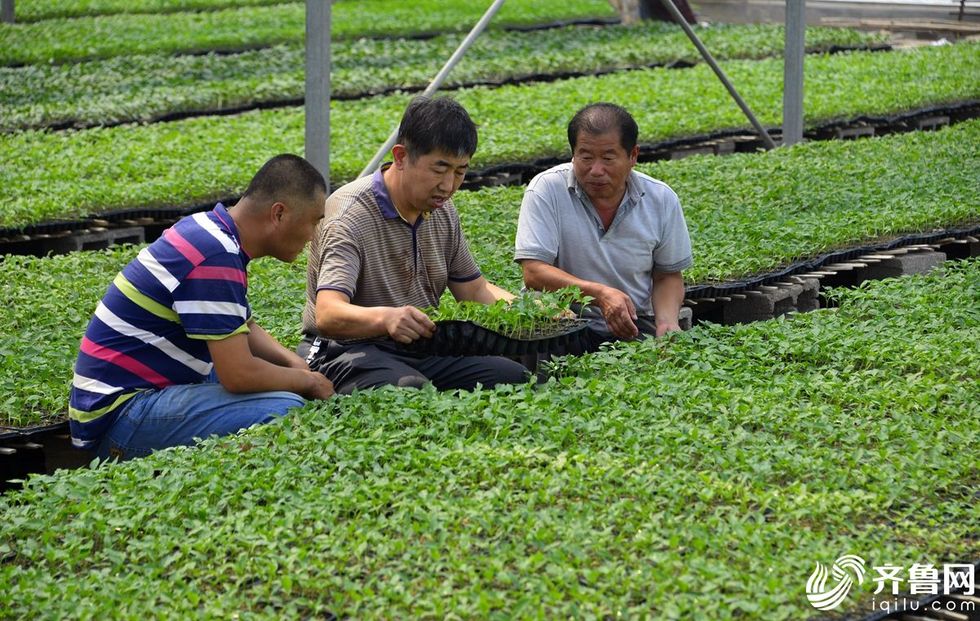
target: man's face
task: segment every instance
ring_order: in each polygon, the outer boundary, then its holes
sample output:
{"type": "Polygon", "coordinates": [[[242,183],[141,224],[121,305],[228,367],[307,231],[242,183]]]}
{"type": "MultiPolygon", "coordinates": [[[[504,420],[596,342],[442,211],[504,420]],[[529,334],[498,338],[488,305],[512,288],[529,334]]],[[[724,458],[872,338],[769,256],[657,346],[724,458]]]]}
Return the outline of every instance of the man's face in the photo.
{"type": "Polygon", "coordinates": [[[627,152],[621,144],[619,132],[615,130],[600,134],[593,134],[583,131],[579,133],[572,157],[573,170],[577,180],[591,200],[619,200],[625,191],[628,175],[637,162],[638,147],[634,147],[631,152],[627,152]]]}
{"type": "Polygon", "coordinates": [[[293,262],[302,251],[305,246],[312,238],[317,225],[324,216],[325,192],[317,191],[312,201],[304,202],[296,200],[284,204],[281,215],[278,219],[277,241],[275,250],[273,254],[277,259],[287,262],[293,262]]]}
{"type": "Polygon", "coordinates": [[[406,153],[400,163],[404,177],[405,198],[411,207],[423,213],[430,212],[443,206],[461,185],[470,162],[470,156],[466,155],[460,156],[450,155],[441,151],[436,151],[420,156],[413,161],[406,153]]]}

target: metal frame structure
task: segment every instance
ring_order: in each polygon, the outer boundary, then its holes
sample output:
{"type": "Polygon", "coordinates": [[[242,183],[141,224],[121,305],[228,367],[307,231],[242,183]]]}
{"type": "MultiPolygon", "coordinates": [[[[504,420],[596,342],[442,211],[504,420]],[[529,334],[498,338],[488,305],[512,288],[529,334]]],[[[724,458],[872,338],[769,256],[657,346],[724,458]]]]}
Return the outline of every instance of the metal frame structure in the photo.
{"type": "Polygon", "coordinates": [[[326,179],[328,194],[330,189],[330,162],[329,158],[330,140],[331,56],[331,0],[306,0],[305,83],[305,119],[304,150],[306,158],[326,179]]]}
{"type": "MultiPolygon", "coordinates": [[[[429,96],[440,87],[451,72],[502,6],[505,0],[494,0],[488,9],[451,56],[423,92],[422,96],[429,96]]],[[[378,167],[385,156],[394,144],[397,138],[397,125],[386,141],[378,150],[364,169],[360,172],[359,177],[373,173],[378,167]]]]}
{"type": "Polygon", "coordinates": [[[802,141],[804,128],[803,85],[804,78],[803,71],[805,48],[805,0],[786,0],[784,57],[783,109],[782,144],[788,146],[802,141]]]}
{"type": "Polygon", "coordinates": [[[15,7],[14,0],[0,0],[0,22],[7,23],[15,23],[15,7]]]}
{"type": "MultiPolygon", "coordinates": [[[[307,157],[329,182],[330,33],[330,0],[307,0],[306,51],[306,112],[305,151],[307,157]]],[[[805,24],[805,0],[786,0],[782,144],[790,145],[802,140],[803,126],[803,67],[805,24]]],[[[710,53],[691,28],[672,0],[660,0],[698,50],[758,133],[767,149],[776,148],[776,143],[761,124],[710,53]]],[[[495,0],[424,91],[422,95],[430,95],[438,89],[501,7],[505,0],[495,0]]],[[[397,126],[359,175],[364,176],[375,171],[397,138],[397,126]]],[[[10,3],[12,9],[13,0],[0,0],[4,3],[10,3]]]]}

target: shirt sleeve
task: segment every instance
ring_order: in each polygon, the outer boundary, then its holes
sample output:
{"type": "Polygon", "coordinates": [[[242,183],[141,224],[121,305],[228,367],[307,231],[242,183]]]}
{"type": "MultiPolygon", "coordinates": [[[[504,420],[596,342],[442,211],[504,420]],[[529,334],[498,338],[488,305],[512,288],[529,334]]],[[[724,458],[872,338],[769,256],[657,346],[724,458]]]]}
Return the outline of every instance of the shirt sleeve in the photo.
{"type": "Polygon", "coordinates": [[[342,292],[353,300],[361,268],[361,248],[355,231],[346,223],[339,219],[334,219],[326,223],[320,248],[321,252],[319,257],[311,257],[310,260],[319,260],[319,266],[316,277],[316,290],[334,290],[342,292]]]}
{"type": "Polygon", "coordinates": [[[244,265],[238,255],[229,252],[208,257],[190,271],[173,292],[174,308],[188,338],[211,340],[220,340],[237,334],[249,332],[248,322],[251,317],[251,310],[247,298],[247,278],[244,265]]]}
{"type": "Polygon", "coordinates": [[[468,282],[481,276],[481,272],[470,250],[466,239],[463,233],[458,213],[454,207],[450,213],[452,230],[453,248],[451,249],[447,272],[448,280],[455,282],[468,282]]]}
{"type": "Polygon", "coordinates": [[[678,197],[672,190],[666,187],[663,204],[665,209],[660,243],[655,247],[653,255],[654,263],[654,270],[660,272],[679,272],[692,266],[693,262],[691,243],[687,226],[678,197]]]}
{"type": "Polygon", "coordinates": [[[519,215],[515,244],[515,262],[527,259],[539,260],[553,265],[558,257],[559,247],[558,223],[556,201],[547,188],[533,182],[524,193],[519,215]]]}

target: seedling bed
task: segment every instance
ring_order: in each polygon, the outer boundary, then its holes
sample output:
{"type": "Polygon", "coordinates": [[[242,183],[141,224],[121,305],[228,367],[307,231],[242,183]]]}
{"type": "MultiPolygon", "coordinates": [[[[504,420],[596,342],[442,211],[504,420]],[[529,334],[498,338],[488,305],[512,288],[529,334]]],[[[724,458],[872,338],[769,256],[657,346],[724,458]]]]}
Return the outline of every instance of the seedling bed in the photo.
{"type": "MultiPolygon", "coordinates": [[[[388,339],[355,339],[344,341],[348,343],[382,343],[391,348],[425,355],[496,355],[518,358],[531,356],[536,364],[538,354],[565,355],[569,352],[582,352],[586,346],[588,319],[564,318],[521,338],[491,330],[472,321],[440,320],[435,322],[438,328],[433,338],[419,340],[407,345],[388,339]]],[[[71,448],[67,420],[54,423],[21,428],[0,426],[0,492],[18,488],[19,484],[8,483],[8,479],[18,479],[33,473],[52,472],[56,469],[82,467],[94,459],[91,452],[71,448]]],[[[744,319],[728,321],[725,306],[741,295],[733,291],[714,297],[701,296],[693,300],[690,292],[699,288],[690,286],[684,302],[693,312],[691,325],[699,325],[706,321],[717,324],[746,323],[744,319]]],[[[895,249],[902,240],[910,244],[916,240],[936,238],[948,243],[937,247],[944,251],[954,245],[952,235],[937,233],[929,236],[909,236],[888,244],[895,249]]],[[[749,321],[764,321],[787,313],[816,310],[818,306],[814,304],[805,308],[788,307],[766,316],[755,316],[749,321]]],[[[870,246],[837,253],[835,263],[866,254],[870,246]]],[[[854,287],[857,283],[852,280],[827,278],[820,283],[822,287],[854,287]]],[[[795,279],[780,272],[769,275],[767,282],[779,282],[780,287],[795,279]]],[[[979,255],[980,243],[973,237],[973,252],[968,256],[949,255],[950,260],[979,255]]],[[[759,292],[759,288],[736,283],[738,290],[759,292]]],[[[828,301],[821,295],[821,307],[836,306],[834,300],[828,301]]],[[[980,225],[970,230],[980,234],[980,225]]],[[[882,252],[887,245],[873,247],[882,252]]],[[[715,285],[719,290],[726,285],[715,285]]]]}
{"type": "MultiPolygon", "coordinates": [[[[872,134],[878,136],[936,129],[938,125],[919,126],[918,121],[948,117],[947,126],[980,117],[980,101],[971,100],[963,102],[933,106],[889,116],[861,116],[846,120],[837,120],[822,124],[806,132],[804,136],[807,140],[816,141],[841,139],[837,134],[841,129],[856,128],[871,128],[872,134]]],[[[677,159],[692,153],[723,155],[734,153],[753,153],[765,148],[759,135],[748,133],[745,128],[722,130],[696,135],[639,145],[638,163],[677,159]]],[[[536,175],[558,164],[565,163],[568,158],[538,158],[529,163],[501,164],[470,172],[462,188],[468,190],[497,185],[525,185],[536,175]],[[504,183],[497,181],[501,176],[520,177],[520,182],[504,183]],[[481,183],[481,178],[487,178],[497,182],[481,183]]],[[[782,137],[780,127],[767,127],[769,134],[778,143],[782,137]]]]}
{"type": "MultiPolygon", "coordinates": [[[[197,118],[171,124],[122,127],[62,133],[29,131],[0,135],[0,142],[23,155],[4,170],[12,198],[1,226],[14,227],[55,218],[67,218],[101,209],[132,207],[134,198],[146,204],[195,203],[240,191],[255,161],[264,161],[254,145],[261,143],[268,149],[295,150],[294,142],[302,138],[302,116],[300,108],[253,112],[219,119],[197,118]],[[240,155],[232,161],[222,154],[234,151],[240,155]],[[225,146],[215,151],[211,141],[225,146]]],[[[560,133],[540,127],[528,128],[514,110],[556,119],[564,118],[590,89],[608,88],[623,103],[635,109],[647,143],[727,128],[745,130],[745,121],[704,66],[682,73],[652,70],[594,78],[580,78],[551,84],[458,91],[457,97],[482,124],[481,146],[473,163],[473,169],[551,157],[567,157],[567,145],[560,133]],[[656,114],[659,99],[698,85],[708,90],[685,115],[656,114]]],[[[977,100],[972,84],[963,78],[975,55],[975,45],[962,44],[911,52],[814,58],[808,66],[817,85],[807,93],[812,106],[812,124],[872,113],[886,113],[950,101],[977,100]],[[876,98],[843,97],[835,79],[876,80],[876,98]],[[918,80],[910,87],[899,76],[918,75],[929,66],[936,80],[918,80]]],[[[364,153],[390,132],[391,124],[383,119],[399,114],[409,96],[391,96],[364,102],[336,102],[338,134],[331,174],[339,180],[353,179],[363,162],[364,153]]],[[[751,101],[772,99],[769,83],[777,81],[777,62],[767,61],[733,61],[727,65],[735,79],[749,79],[751,101]]],[[[765,124],[774,125],[776,121],[768,104],[759,109],[765,124]]]]}
{"type": "MultiPolygon", "coordinates": [[[[131,54],[152,53],[180,54],[204,50],[236,50],[303,41],[305,14],[302,4],[293,2],[274,6],[236,7],[204,12],[186,11],[146,14],[117,14],[18,23],[9,28],[0,60],[6,67],[42,63],[66,63],[131,54]],[[114,36],[106,37],[104,32],[112,32],[114,36]]],[[[484,8],[466,3],[433,2],[426,8],[381,2],[338,2],[333,9],[332,34],[334,41],[396,37],[431,36],[445,33],[467,31],[483,12],[484,8]]],[[[490,25],[491,29],[502,30],[516,26],[563,25],[607,19],[614,19],[615,11],[604,1],[507,3],[490,25]]]]}
{"type": "MultiPolygon", "coordinates": [[[[118,115],[112,120],[100,121],[68,118],[55,122],[41,123],[18,129],[46,129],[54,131],[91,129],[96,127],[109,128],[137,122],[145,124],[173,122],[192,118],[210,116],[228,116],[256,110],[264,110],[302,106],[305,100],[300,92],[295,96],[261,100],[218,107],[199,107],[169,112],[162,112],[148,117],[127,115],[118,115]]],[[[451,81],[452,90],[480,87],[494,88],[515,85],[539,84],[584,77],[598,77],[623,72],[661,68],[668,69],[689,69],[699,64],[685,59],[678,59],[584,71],[578,70],[565,70],[529,73],[520,73],[499,79],[474,79],[457,82],[451,81]]],[[[353,92],[332,92],[331,99],[337,101],[354,101],[403,93],[420,93],[426,88],[426,83],[414,84],[400,84],[353,92]]],[[[834,45],[824,48],[818,46],[807,50],[807,55],[836,54],[848,52],[877,52],[892,51],[892,46],[885,44],[846,45],[834,45]]],[[[230,55],[243,53],[252,50],[239,50],[224,52],[199,52],[191,55],[230,55]]],[[[761,139],[754,148],[762,148],[761,139]]],[[[1,131],[16,131],[8,128],[1,131]]]]}
{"type": "MultiPolygon", "coordinates": [[[[211,209],[218,200],[227,205],[235,204],[239,197],[233,196],[184,208],[128,208],[95,213],[82,220],[54,220],[21,227],[0,228],[0,257],[4,254],[43,256],[53,251],[58,253],[58,246],[52,244],[51,238],[71,234],[84,235],[93,227],[144,227],[144,241],[153,241],[171,224],[182,216],[211,209]]],[[[890,116],[863,116],[845,121],[835,121],[818,126],[805,134],[809,140],[834,140],[843,127],[871,127],[875,135],[883,135],[928,130],[917,126],[918,121],[947,117],[949,125],[980,117],[980,101],[973,100],[954,104],[934,106],[890,116]]],[[[757,135],[747,134],[745,129],[734,129],[640,145],[639,162],[649,162],[675,159],[697,153],[724,155],[733,153],[756,152],[764,146],[757,135]]],[[[502,164],[468,172],[461,189],[471,191],[489,187],[525,185],[538,173],[568,160],[563,158],[543,158],[527,163],[502,164]]],[[[770,135],[777,141],[782,137],[780,128],[769,128],[770,135]]],[[[332,191],[342,184],[332,183],[332,191]]]]}
{"type": "MultiPolygon", "coordinates": [[[[711,326],[665,339],[622,344],[592,356],[573,358],[544,386],[524,385],[469,392],[378,390],[313,405],[270,426],[129,462],[29,478],[24,490],[0,496],[1,616],[19,618],[123,615],[136,618],[164,609],[171,616],[233,616],[378,618],[531,616],[650,617],[725,619],[801,619],[828,616],[811,609],[802,588],[815,560],[826,563],[846,552],[899,566],[975,559],[976,470],[968,449],[975,444],[975,350],[977,262],[965,262],[930,276],[883,282],[841,293],[841,309],[744,327],[711,326]],[[942,303],[960,322],[935,317],[942,303]]],[[[854,590],[838,615],[868,614],[859,604],[876,586],[867,579],[854,590]]]]}
{"type": "Polygon", "coordinates": [[[694,300],[731,295],[784,280],[789,277],[808,272],[819,271],[823,266],[845,262],[867,254],[910,246],[936,244],[943,241],[953,246],[953,258],[966,258],[956,248],[955,240],[964,240],[980,236],[980,224],[974,224],[967,227],[907,235],[890,241],[832,252],[814,258],[796,262],[783,269],[734,282],[698,285],[687,287],[684,298],[694,300]]]}

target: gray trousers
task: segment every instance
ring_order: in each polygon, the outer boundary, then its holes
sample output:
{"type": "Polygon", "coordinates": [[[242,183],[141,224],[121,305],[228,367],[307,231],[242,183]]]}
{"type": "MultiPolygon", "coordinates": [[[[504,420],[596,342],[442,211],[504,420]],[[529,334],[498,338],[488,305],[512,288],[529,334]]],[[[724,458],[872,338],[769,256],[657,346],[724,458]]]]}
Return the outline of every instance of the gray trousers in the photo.
{"type": "Polygon", "coordinates": [[[400,351],[378,343],[346,344],[327,339],[314,340],[306,338],[296,351],[306,359],[311,369],[322,373],[333,382],[336,392],[347,395],[355,389],[366,389],[388,385],[418,388],[430,382],[439,390],[459,389],[472,390],[479,384],[489,388],[499,384],[525,383],[530,376],[528,369],[520,363],[498,356],[429,356],[400,351]]]}

